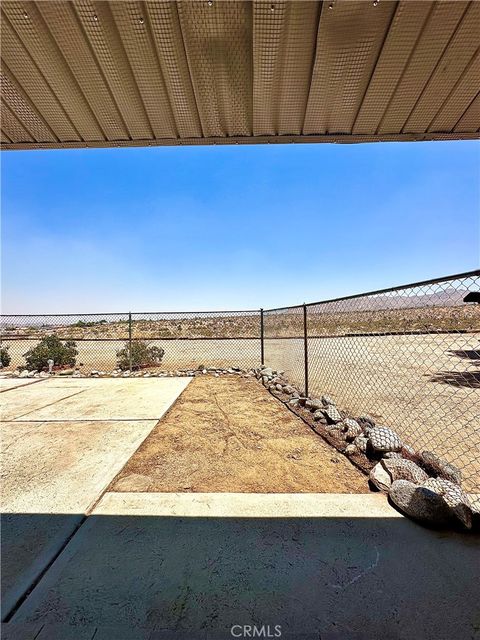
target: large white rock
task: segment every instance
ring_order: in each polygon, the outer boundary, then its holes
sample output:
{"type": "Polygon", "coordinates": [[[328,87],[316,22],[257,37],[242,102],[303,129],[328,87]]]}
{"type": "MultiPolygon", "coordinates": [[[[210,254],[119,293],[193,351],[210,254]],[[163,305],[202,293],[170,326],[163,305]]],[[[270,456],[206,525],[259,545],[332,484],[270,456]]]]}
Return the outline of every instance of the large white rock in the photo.
{"type": "Polygon", "coordinates": [[[378,462],[372,469],[369,476],[370,481],[379,489],[384,491],[388,491],[392,483],[391,477],[387,470],[383,465],[382,462],[378,462]]]}

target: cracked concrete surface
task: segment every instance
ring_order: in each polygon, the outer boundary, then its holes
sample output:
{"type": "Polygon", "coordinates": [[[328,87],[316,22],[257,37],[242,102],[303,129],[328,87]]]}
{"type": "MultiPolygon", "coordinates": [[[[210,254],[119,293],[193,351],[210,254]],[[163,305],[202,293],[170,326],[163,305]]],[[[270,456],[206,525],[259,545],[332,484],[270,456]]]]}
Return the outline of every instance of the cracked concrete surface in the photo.
{"type": "Polygon", "coordinates": [[[53,378],[31,385],[12,388],[0,396],[3,411],[1,472],[2,488],[2,616],[6,615],[79,525],[90,508],[188,383],[190,379],[173,379],[162,381],[138,380],[132,385],[113,380],[57,380],[53,378]],[[138,418],[149,415],[149,420],[138,418]]]}

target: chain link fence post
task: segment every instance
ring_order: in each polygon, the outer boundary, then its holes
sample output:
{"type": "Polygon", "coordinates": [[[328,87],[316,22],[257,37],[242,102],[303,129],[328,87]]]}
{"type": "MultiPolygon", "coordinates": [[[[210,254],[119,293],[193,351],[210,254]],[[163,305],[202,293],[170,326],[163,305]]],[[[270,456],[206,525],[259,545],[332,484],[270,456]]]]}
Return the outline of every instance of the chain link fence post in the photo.
{"type": "Polygon", "coordinates": [[[261,352],[261,365],[265,365],[264,358],[264,311],[262,307],[260,310],[260,330],[261,352]]]}
{"type": "Polygon", "coordinates": [[[308,339],[307,316],[307,307],[305,303],[303,305],[303,313],[304,335],[304,364],[305,396],[309,397],[308,396],[309,392],[308,367],[308,339]]]}
{"type": "Polygon", "coordinates": [[[130,311],[129,314],[129,323],[128,327],[129,337],[129,367],[130,373],[132,370],[132,315],[130,311]]]}

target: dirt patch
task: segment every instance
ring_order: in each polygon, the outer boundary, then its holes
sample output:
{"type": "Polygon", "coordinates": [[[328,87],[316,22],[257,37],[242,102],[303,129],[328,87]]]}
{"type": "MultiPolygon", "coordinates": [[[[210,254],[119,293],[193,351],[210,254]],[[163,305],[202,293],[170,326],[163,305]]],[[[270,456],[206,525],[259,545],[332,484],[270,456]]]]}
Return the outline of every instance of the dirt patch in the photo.
{"type": "Polygon", "coordinates": [[[170,411],[157,425],[115,480],[109,490],[123,492],[243,492],[276,493],[301,492],[341,493],[368,493],[367,478],[344,457],[333,449],[271,395],[254,379],[231,377],[214,378],[206,376],[193,380],[170,411]]]}

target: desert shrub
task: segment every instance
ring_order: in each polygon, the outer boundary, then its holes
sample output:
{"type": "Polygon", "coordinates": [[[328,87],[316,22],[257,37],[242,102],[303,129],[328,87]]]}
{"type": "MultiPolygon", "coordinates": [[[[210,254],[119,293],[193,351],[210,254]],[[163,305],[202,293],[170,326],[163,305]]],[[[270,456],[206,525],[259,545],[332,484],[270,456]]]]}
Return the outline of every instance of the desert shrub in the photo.
{"type": "MultiPolygon", "coordinates": [[[[132,369],[139,369],[145,367],[158,365],[161,361],[165,352],[163,348],[155,346],[149,346],[148,343],[142,340],[136,340],[132,342],[131,349],[131,357],[132,369]]],[[[117,351],[117,366],[122,370],[128,370],[130,367],[130,346],[128,342],[126,342],[123,348],[117,351]]]]}
{"type": "Polygon", "coordinates": [[[11,357],[8,350],[8,347],[2,347],[4,346],[0,347],[0,361],[1,367],[8,367],[11,361],[11,357]]]}
{"type": "Polygon", "coordinates": [[[80,320],[73,324],[72,327],[85,328],[96,327],[94,326],[107,324],[107,320],[103,319],[102,319],[98,321],[86,321],[80,320]]]}
{"type": "Polygon", "coordinates": [[[63,342],[55,335],[51,335],[44,338],[31,350],[24,354],[25,359],[28,369],[40,371],[48,369],[48,360],[52,358],[55,367],[74,366],[76,357],[78,353],[75,342],[70,340],[63,342]]]}

